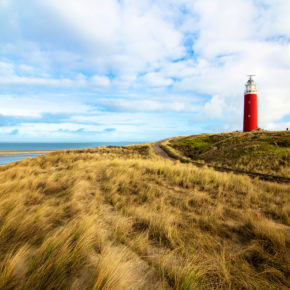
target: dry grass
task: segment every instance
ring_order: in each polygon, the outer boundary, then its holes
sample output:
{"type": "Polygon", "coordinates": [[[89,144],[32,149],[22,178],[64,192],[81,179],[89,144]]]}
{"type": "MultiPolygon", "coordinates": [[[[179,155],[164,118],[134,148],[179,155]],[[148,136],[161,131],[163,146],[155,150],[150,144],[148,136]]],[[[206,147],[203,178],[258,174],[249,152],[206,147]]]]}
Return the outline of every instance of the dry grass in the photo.
{"type": "Polygon", "coordinates": [[[207,168],[200,169],[192,165],[164,160],[156,155],[149,144],[122,148],[102,148],[86,150],[72,150],[53,153],[0,167],[0,289],[218,289],[285,289],[289,288],[289,186],[256,180],[243,176],[217,172],[207,168]]]}

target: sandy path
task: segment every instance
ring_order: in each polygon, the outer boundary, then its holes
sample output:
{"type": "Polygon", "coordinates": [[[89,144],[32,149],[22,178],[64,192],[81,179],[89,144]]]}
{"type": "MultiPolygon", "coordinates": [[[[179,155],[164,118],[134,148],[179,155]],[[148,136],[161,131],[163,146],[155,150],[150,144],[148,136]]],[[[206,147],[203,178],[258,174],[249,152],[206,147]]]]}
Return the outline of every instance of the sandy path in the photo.
{"type": "Polygon", "coordinates": [[[168,155],[160,146],[162,142],[157,142],[153,144],[153,148],[154,148],[157,154],[164,158],[168,159],[172,161],[176,161],[176,160],[168,155]]]}

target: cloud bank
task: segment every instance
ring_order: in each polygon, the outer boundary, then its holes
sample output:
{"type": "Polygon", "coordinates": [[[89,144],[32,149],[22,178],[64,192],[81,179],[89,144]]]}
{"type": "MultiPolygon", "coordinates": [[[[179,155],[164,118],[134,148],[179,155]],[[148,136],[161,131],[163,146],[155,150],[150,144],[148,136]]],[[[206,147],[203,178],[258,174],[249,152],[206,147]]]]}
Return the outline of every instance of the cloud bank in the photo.
{"type": "Polygon", "coordinates": [[[119,141],[149,141],[177,135],[184,135],[205,132],[240,130],[242,126],[243,94],[247,74],[256,73],[259,103],[259,126],[266,129],[279,130],[290,126],[290,21],[287,13],[290,9],[290,2],[286,0],[177,0],[138,1],[128,0],[85,0],[81,1],[75,0],[0,0],[0,141],[37,141],[41,140],[60,141],[119,141]]]}

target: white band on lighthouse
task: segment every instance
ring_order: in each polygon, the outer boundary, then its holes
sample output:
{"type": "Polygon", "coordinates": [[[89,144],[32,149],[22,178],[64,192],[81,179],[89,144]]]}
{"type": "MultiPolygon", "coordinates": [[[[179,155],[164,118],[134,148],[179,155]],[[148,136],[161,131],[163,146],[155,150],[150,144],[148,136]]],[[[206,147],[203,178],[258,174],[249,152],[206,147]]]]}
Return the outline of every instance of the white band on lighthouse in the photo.
{"type": "Polygon", "coordinates": [[[246,85],[245,95],[246,94],[257,93],[256,84],[253,79],[252,77],[256,75],[249,75],[249,79],[246,85]]]}

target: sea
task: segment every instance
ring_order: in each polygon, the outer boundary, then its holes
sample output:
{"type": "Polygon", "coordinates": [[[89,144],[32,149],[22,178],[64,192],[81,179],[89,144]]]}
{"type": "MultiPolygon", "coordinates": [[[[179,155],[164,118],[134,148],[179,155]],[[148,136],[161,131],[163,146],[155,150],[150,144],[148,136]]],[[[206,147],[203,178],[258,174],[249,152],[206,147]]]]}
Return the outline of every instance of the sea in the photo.
{"type": "MultiPolygon", "coordinates": [[[[55,150],[60,149],[58,150],[71,149],[76,149],[93,148],[101,146],[123,146],[133,144],[139,144],[144,142],[97,142],[93,143],[0,143],[0,151],[6,150],[7,151],[14,151],[21,150],[19,151],[32,150],[55,150]]],[[[9,154],[0,155],[0,165],[1,165],[21,160],[28,158],[34,157],[42,154],[19,154],[15,155],[9,154]]]]}

